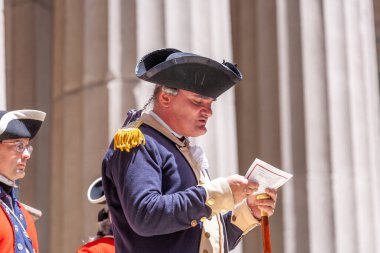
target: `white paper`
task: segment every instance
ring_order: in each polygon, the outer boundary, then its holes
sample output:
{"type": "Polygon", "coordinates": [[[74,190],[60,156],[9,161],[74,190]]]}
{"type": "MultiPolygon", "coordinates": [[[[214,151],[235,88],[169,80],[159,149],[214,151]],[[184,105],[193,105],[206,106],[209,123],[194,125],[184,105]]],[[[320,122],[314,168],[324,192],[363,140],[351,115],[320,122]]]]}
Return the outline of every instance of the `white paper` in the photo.
{"type": "Polygon", "coordinates": [[[293,175],[277,168],[261,160],[256,158],[248,170],[245,176],[247,179],[255,181],[259,183],[259,189],[254,194],[258,194],[265,193],[265,188],[277,189],[287,182],[293,175]]]}

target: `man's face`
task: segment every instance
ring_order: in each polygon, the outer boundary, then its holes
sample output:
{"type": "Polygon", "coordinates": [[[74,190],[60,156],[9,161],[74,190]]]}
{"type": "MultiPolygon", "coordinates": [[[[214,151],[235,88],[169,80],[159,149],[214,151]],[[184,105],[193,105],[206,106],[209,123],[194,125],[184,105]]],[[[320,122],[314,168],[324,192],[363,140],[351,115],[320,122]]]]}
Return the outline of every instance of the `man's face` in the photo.
{"type": "Polygon", "coordinates": [[[170,95],[170,100],[167,105],[167,110],[165,110],[167,113],[165,120],[170,127],[177,133],[189,137],[196,137],[205,134],[207,131],[206,124],[208,120],[212,115],[212,111],[211,107],[214,99],[201,96],[201,95],[188,91],[182,90],[178,90],[178,94],[176,96],[170,95]]]}
{"type": "Polygon", "coordinates": [[[29,144],[29,138],[21,138],[23,139],[5,140],[0,143],[0,174],[13,181],[23,178],[25,176],[25,172],[27,161],[31,155],[27,149],[24,149],[23,152],[19,152],[22,148],[22,144],[24,147],[29,144]],[[19,151],[16,150],[19,149],[19,151]]]}

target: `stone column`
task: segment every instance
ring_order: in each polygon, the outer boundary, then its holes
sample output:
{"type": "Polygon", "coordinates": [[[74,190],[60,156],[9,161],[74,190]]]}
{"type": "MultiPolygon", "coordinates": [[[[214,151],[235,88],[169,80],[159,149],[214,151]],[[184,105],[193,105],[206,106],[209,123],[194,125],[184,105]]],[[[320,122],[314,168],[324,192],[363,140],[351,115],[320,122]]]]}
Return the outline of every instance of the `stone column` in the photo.
{"type": "MultiPolygon", "coordinates": [[[[297,21],[298,5],[293,1],[285,3],[278,1],[279,12],[280,56],[281,91],[283,158],[284,166],[297,167],[291,158],[296,146],[290,131],[302,117],[292,117],[292,105],[299,96],[291,96],[297,82],[293,76],[303,76],[304,102],[300,101],[298,107],[305,105],[306,146],[308,197],[296,205],[307,203],[307,207],[300,210],[309,210],[309,224],[302,230],[297,230],[297,221],[286,218],[285,232],[286,252],[376,252],[377,222],[378,198],[374,197],[378,191],[378,172],[371,164],[378,164],[377,157],[379,146],[378,82],[377,78],[374,40],[373,11],[371,1],[327,1],[321,2],[301,1],[301,21],[297,21]],[[297,28],[301,23],[302,47],[297,46],[297,28]],[[302,242],[308,240],[304,237],[310,237],[310,247],[302,242]],[[300,65],[297,59],[301,52],[303,57],[300,65]],[[295,231],[304,231],[302,236],[297,235],[295,231]],[[302,74],[292,70],[302,70],[302,74]],[[363,219],[363,211],[367,218],[363,219]]],[[[293,195],[299,190],[295,187],[302,171],[295,171],[295,185],[288,186],[284,200],[286,217],[296,210],[291,203],[301,200],[293,195]]],[[[300,149],[296,154],[300,154],[299,160],[303,156],[300,149]]],[[[303,132],[297,132],[299,137],[303,132]]]]}
{"type": "Polygon", "coordinates": [[[188,52],[192,50],[192,36],[194,32],[191,25],[192,21],[191,12],[192,8],[191,5],[191,1],[166,0],[164,9],[165,13],[165,37],[166,47],[175,48],[179,50],[188,52]]]}
{"type": "Polygon", "coordinates": [[[278,42],[279,58],[279,83],[280,101],[281,151],[282,169],[295,175],[284,187],[280,196],[283,206],[284,226],[283,234],[284,238],[284,247],[283,252],[292,253],[298,253],[309,252],[308,215],[306,173],[306,165],[304,108],[303,87],[302,65],[301,40],[300,9],[298,0],[293,0],[287,1],[277,0],[277,9],[278,42]]]}
{"type": "Polygon", "coordinates": [[[5,72],[5,31],[4,27],[5,25],[4,18],[5,20],[4,13],[4,1],[0,1],[0,10],[2,14],[0,20],[0,110],[5,110],[6,108],[6,81],[5,72]]]}
{"type": "MultiPolygon", "coordinates": [[[[165,33],[164,4],[163,0],[140,0],[136,1],[137,39],[137,54],[138,60],[144,55],[153,50],[165,47],[165,33]]],[[[154,85],[150,83],[139,81],[133,92],[136,102],[137,108],[140,109],[144,106],[153,92],[154,85]]]]}
{"type": "Polygon", "coordinates": [[[108,107],[107,90],[106,85],[108,80],[107,43],[108,39],[107,30],[107,2],[100,0],[79,1],[68,0],[64,1],[56,1],[55,12],[54,77],[54,93],[53,101],[54,105],[53,162],[51,186],[53,190],[51,201],[51,211],[54,215],[51,220],[52,239],[49,252],[74,252],[90,236],[95,234],[97,230],[96,224],[98,207],[88,204],[86,193],[91,182],[101,174],[100,170],[101,162],[108,139],[107,117],[108,107]]]}
{"type": "Polygon", "coordinates": [[[374,37],[373,5],[368,1],[350,1],[346,7],[346,21],[350,31],[347,41],[348,42],[349,72],[349,85],[351,104],[351,118],[353,151],[353,162],[355,170],[355,195],[357,203],[356,210],[356,214],[358,245],[360,252],[376,252],[376,235],[375,224],[379,224],[377,214],[373,211],[378,210],[378,199],[375,195],[378,191],[378,173],[375,168],[378,161],[378,155],[373,154],[379,149],[378,134],[379,134],[378,121],[378,105],[378,83],[376,69],[375,50],[375,40],[371,41],[374,37]],[[351,18],[357,18],[356,23],[351,18]],[[356,85],[359,83],[363,84],[360,86],[356,85]]]}
{"type": "Polygon", "coordinates": [[[134,0],[114,0],[108,2],[108,65],[109,71],[107,76],[108,80],[108,88],[109,92],[108,101],[108,118],[109,126],[108,139],[111,140],[116,130],[120,128],[126,116],[128,110],[136,107],[136,100],[133,91],[136,87],[138,81],[134,72],[137,58],[136,25],[136,5],[134,0]]]}
{"type": "Polygon", "coordinates": [[[358,204],[354,213],[356,220],[358,244],[359,250],[365,252],[374,252],[371,242],[367,241],[367,236],[371,236],[373,231],[361,217],[364,212],[369,219],[368,215],[372,216],[372,210],[369,205],[370,195],[367,195],[370,189],[369,180],[370,182],[368,152],[368,138],[366,134],[367,122],[366,105],[365,89],[356,84],[364,82],[364,68],[362,67],[363,55],[363,47],[361,39],[361,30],[360,5],[359,1],[351,1],[346,6],[345,10],[347,26],[351,29],[347,37],[348,53],[348,66],[349,80],[348,84],[351,104],[351,135],[353,146],[353,161],[355,181],[354,187],[355,193],[354,197],[358,204]],[[357,17],[356,21],[350,20],[357,17]]]}
{"type": "Polygon", "coordinates": [[[83,235],[82,223],[83,217],[82,209],[84,198],[83,193],[84,185],[82,181],[82,172],[78,172],[82,169],[84,151],[82,147],[84,142],[82,129],[83,123],[83,95],[81,91],[83,76],[83,47],[84,19],[83,21],[84,1],[61,0],[55,1],[54,10],[55,14],[54,19],[54,45],[53,50],[54,54],[53,99],[53,127],[54,131],[52,145],[55,149],[52,155],[52,171],[51,186],[52,190],[50,211],[53,215],[50,221],[51,237],[49,252],[75,252],[75,245],[79,246],[83,235]]]}
{"type": "Polygon", "coordinates": [[[376,35],[375,30],[374,3],[375,1],[367,0],[365,1],[360,1],[361,6],[360,10],[362,22],[361,29],[363,36],[364,65],[363,66],[366,84],[365,88],[367,101],[366,106],[368,117],[368,133],[367,131],[369,142],[369,170],[371,186],[370,189],[370,203],[372,203],[372,216],[368,220],[368,225],[373,225],[372,246],[373,252],[380,252],[380,218],[378,214],[380,213],[380,191],[380,173],[378,167],[380,163],[380,156],[378,155],[380,152],[380,121],[379,117],[380,113],[379,82],[378,72],[379,66],[379,61],[376,57],[376,35]]]}
{"type": "Polygon", "coordinates": [[[80,179],[82,186],[81,193],[78,197],[82,202],[83,221],[82,219],[83,229],[82,237],[86,238],[90,235],[95,235],[98,229],[96,222],[97,220],[97,214],[101,207],[89,203],[87,199],[87,190],[90,184],[97,178],[101,176],[101,164],[105,149],[109,141],[108,134],[108,107],[109,103],[108,96],[107,84],[109,80],[108,72],[108,23],[107,2],[103,0],[86,0],[84,6],[84,23],[83,40],[84,46],[82,54],[83,56],[83,74],[80,93],[82,93],[83,104],[81,105],[83,114],[82,124],[78,130],[82,137],[81,149],[83,153],[80,179]]]}
{"type": "Polygon", "coordinates": [[[52,149],[50,145],[52,140],[52,101],[51,96],[52,88],[51,84],[52,80],[52,50],[53,0],[43,0],[45,1],[34,2],[34,6],[32,10],[34,14],[34,49],[35,63],[30,68],[34,71],[35,85],[35,107],[47,113],[43,126],[39,132],[37,139],[33,141],[37,152],[33,155],[36,162],[36,168],[28,171],[36,174],[36,179],[33,183],[36,188],[36,208],[41,210],[43,214],[42,218],[37,221],[37,225],[40,247],[40,252],[49,252],[48,247],[50,239],[49,221],[53,216],[49,209],[50,205],[49,199],[51,190],[49,180],[51,176],[51,163],[52,149]]]}
{"type": "MultiPolygon", "coordinates": [[[[239,168],[240,174],[244,174],[252,162],[254,158],[260,156],[259,140],[260,130],[259,124],[257,124],[259,116],[258,107],[259,109],[258,90],[258,49],[258,27],[258,20],[257,16],[258,10],[257,1],[244,0],[242,1],[236,1],[232,3],[232,26],[234,57],[243,74],[244,80],[236,86],[236,111],[238,150],[239,168]]],[[[243,248],[244,252],[253,251],[261,251],[261,231],[256,229],[245,236],[243,248]]]]}
{"type": "Polygon", "coordinates": [[[330,177],[331,173],[331,158],[329,138],[329,133],[327,85],[327,77],[325,65],[326,58],[325,43],[325,36],[323,28],[322,1],[312,1],[304,0],[300,2],[301,24],[301,40],[303,68],[305,119],[306,151],[307,167],[307,184],[309,213],[310,253],[322,252],[331,253],[335,252],[334,242],[333,211],[333,194],[330,177]]]}
{"type": "Polygon", "coordinates": [[[28,108],[41,110],[47,112],[47,117],[36,138],[31,142],[35,149],[31,158],[28,162],[28,167],[26,177],[20,181],[20,199],[27,204],[42,211],[44,216],[36,223],[39,236],[40,248],[41,251],[48,251],[49,231],[49,221],[51,213],[49,211],[49,187],[51,148],[49,145],[51,141],[51,102],[50,98],[51,88],[51,49],[52,1],[47,0],[39,1],[14,1],[6,0],[2,2],[4,9],[4,20],[2,28],[5,29],[5,38],[4,42],[6,58],[5,61],[6,67],[5,72],[2,73],[4,78],[6,73],[6,96],[6,102],[0,98],[2,103],[10,110],[28,108]]]}
{"type": "MultiPolygon", "coordinates": [[[[253,95],[257,99],[258,105],[258,117],[253,119],[253,124],[257,124],[259,128],[259,133],[258,137],[255,141],[258,146],[259,152],[255,156],[277,167],[281,168],[280,132],[279,124],[280,122],[279,103],[278,55],[277,42],[276,1],[258,1],[257,6],[257,58],[258,64],[256,69],[252,69],[253,73],[249,73],[257,76],[257,94],[253,95]]],[[[272,246],[273,252],[280,252],[283,248],[283,230],[282,205],[279,201],[276,207],[276,214],[271,219],[271,240],[275,242],[272,246]]]]}
{"type": "Polygon", "coordinates": [[[345,27],[344,10],[345,1],[323,1],[324,20],[326,48],[326,61],[328,92],[328,104],[330,105],[328,109],[330,134],[332,191],[334,212],[335,242],[335,252],[358,252],[357,231],[356,224],[348,223],[356,213],[355,207],[356,201],[351,197],[355,195],[353,186],[354,184],[354,169],[352,155],[352,142],[350,136],[351,132],[350,123],[350,110],[348,82],[347,49],[345,41],[347,36],[345,27]]]}
{"type": "MultiPolygon", "coordinates": [[[[256,157],[261,159],[277,167],[281,166],[280,120],[279,103],[277,34],[276,9],[276,1],[240,1],[232,3],[232,12],[234,43],[234,55],[243,72],[244,78],[243,82],[236,87],[237,120],[238,124],[238,140],[240,172],[245,173],[247,168],[256,157]]],[[[282,206],[280,200],[277,205],[276,213],[271,219],[271,226],[272,248],[274,252],[282,252],[284,245],[282,233],[283,229],[282,206]]],[[[244,251],[261,250],[261,233],[260,229],[256,229],[244,239],[244,251]]]]}

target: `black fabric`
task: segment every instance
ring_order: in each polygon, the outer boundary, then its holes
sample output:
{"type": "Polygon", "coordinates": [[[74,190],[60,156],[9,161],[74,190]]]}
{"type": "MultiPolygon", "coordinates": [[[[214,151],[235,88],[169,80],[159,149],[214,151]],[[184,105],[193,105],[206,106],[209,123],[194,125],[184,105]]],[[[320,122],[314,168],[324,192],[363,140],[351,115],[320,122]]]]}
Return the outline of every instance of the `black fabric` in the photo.
{"type": "Polygon", "coordinates": [[[13,188],[14,187],[4,184],[6,183],[0,182],[0,187],[2,187],[7,194],[10,195],[13,188]]]}
{"type": "Polygon", "coordinates": [[[0,140],[18,139],[21,138],[29,138],[31,139],[36,135],[42,124],[42,123],[43,122],[34,120],[26,119],[21,119],[16,120],[13,120],[9,123],[7,128],[5,132],[4,133],[0,135],[0,140]]]}
{"type": "Polygon", "coordinates": [[[98,222],[101,222],[107,219],[108,219],[109,216],[108,212],[109,211],[104,208],[102,208],[98,213],[98,222]]]}
{"type": "Polygon", "coordinates": [[[175,49],[159,49],[148,54],[140,60],[136,67],[136,76],[146,81],[173,88],[182,89],[194,92],[201,95],[215,99],[234,85],[243,78],[241,73],[238,68],[234,64],[224,61],[220,63],[206,57],[200,56],[195,54],[182,52],[175,49]]]}
{"type": "MultiPolygon", "coordinates": [[[[29,118],[25,118],[27,119],[14,119],[10,121],[6,127],[5,131],[1,134],[0,135],[0,141],[2,140],[6,140],[24,138],[28,138],[33,139],[39,130],[41,126],[43,121],[29,118]]],[[[0,120],[7,113],[9,112],[6,111],[0,111],[0,120]]]]}

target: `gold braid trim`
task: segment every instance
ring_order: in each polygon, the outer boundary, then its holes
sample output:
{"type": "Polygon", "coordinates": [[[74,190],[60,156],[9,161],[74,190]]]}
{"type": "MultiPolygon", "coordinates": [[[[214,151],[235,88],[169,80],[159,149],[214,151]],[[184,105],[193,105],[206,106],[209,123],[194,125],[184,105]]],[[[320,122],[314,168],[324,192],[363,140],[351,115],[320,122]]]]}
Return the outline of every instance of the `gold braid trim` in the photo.
{"type": "Polygon", "coordinates": [[[119,149],[122,151],[124,150],[128,152],[133,148],[138,146],[142,144],[145,145],[145,137],[141,131],[138,127],[143,123],[138,120],[138,121],[133,122],[126,127],[128,128],[122,128],[118,130],[114,136],[114,150],[119,149]]]}

